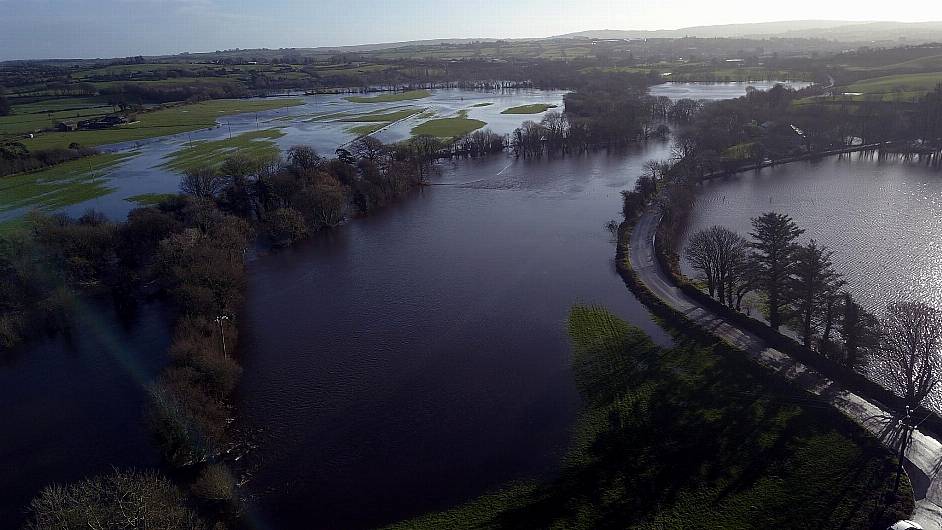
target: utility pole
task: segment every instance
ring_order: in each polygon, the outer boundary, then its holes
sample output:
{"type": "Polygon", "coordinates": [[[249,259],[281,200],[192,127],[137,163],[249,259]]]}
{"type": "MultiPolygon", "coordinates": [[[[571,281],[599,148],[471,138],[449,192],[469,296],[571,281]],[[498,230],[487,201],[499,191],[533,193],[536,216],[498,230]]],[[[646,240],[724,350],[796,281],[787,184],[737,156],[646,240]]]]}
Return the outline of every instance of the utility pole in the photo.
{"type": "Polygon", "coordinates": [[[229,134],[229,138],[231,141],[232,137],[231,124],[228,120],[227,122],[227,125],[229,134]]]}
{"type": "Polygon", "coordinates": [[[908,404],[905,408],[906,413],[904,417],[899,420],[898,424],[902,426],[902,431],[900,441],[900,446],[898,456],[898,465],[894,484],[893,493],[897,492],[903,470],[903,464],[905,456],[905,451],[909,444],[913,428],[910,421],[911,417],[911,410],[908,404]]]}
{"type": "Polygon", "coordinates": [[[229,320],[229,317],[226,315],[220,315],[215,318],[215,321],[218,325],[220,330],[221,342],[225,358],[228,357],[226,348],[224,330],[223,326],[223,322],[229,320]]]}

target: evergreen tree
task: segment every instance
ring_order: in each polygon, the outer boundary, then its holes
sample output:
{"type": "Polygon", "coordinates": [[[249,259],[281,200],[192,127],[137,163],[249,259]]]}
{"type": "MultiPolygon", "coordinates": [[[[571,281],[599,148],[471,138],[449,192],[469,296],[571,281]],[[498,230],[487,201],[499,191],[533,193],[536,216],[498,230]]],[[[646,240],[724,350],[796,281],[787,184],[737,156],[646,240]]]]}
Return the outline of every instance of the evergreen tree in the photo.
{"type": "Polygon", "coordinates": [[[841,287],[844,283],[839,274],[834,271],[831,259],[832,254],[826,247],[820,246],[812,239],[807,245],[795,247],[789,280],[789,289],[790,307],[796,317],[805,347],[811,347],[815,321],[827,306],[829,295],[841,287]]]}
{"type": "Polygon", "coordinates": [[[776,331],[782,323],[782,310],[788,305],[788,282],[795,251],[795,241],[804,231],[798,227],[789,216],[772,211],[752,219],[753,232],[749,235],[755,240],[749,245],[756,250],[757,276],[759,289],[766,294],[769,324],[776,331]]]}

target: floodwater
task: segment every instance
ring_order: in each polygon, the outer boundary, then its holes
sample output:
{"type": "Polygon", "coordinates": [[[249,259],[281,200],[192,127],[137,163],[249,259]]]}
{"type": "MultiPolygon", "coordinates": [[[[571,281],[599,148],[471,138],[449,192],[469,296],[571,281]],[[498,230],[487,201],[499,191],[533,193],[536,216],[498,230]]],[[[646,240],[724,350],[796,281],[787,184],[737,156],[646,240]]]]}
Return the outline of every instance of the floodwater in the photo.
{"type": "Polygon", "coordinates": [[[703,83],[689,82],[669,82],[654,86],[650,88],[650,94],[654,96],[669,96],[672,100],[687,99],[713,101],[731,99],[746,95],[746,87],[752,87],[758,90],[767,90],[778,84],[791,88],[800,89],[808,86],[812,83],[797,81],[758,81],[754,82],[703,83]]]}
{"type": "MultiPolygon", "coordinates": [[[[279,128],[285,135],[275,141],[282,150],[298,144],[310,145],[323,155],[332,156],[336,148],[347,144],[357,137],[352,128],[363,123],[337,121],[349,116],[391,112],[406,109],[423,109],[424,113],[397,122],[373,135],[387,144],[407,139],[414,127],[429,119],[455,116],[461,111],[467,111],[468,118],[484,121],[487,128],[499,134],[508,134],[527,120],[539,121],[544,113],[528,115],[500,113],[515,106],[543,103],[562,108],[565,91],[548,91],[529,89],[486,90],[443,89],[431,91],[431,96],[420,100],[383,103],[352,103],[346,100],[347,95],[331,94],[309,96],[299,95],[281,99],[302,99],[303,105],[283,107],[263,112],[219,117],[217,127],[180,134],[106,146],[100,149],[110,152],[128,152],[134,155],[102,174],[103,184],[111,189],[110,193],[66,207],[62,211],[77,217],[89,209],[98,210],[113,218],[122,218],[137,205],[127,199],[136,195],[146,194],[175,193],[179,190],[180,174],[162,167],[171,155],[190,142],[220,140],[243,133],[263,129],[279,128]]],[[[665,95],[673,99],[688,98],[713,100],[743,96],[748,85],[764,90],[775,84],[767,82],[750,83],[665,83],[651,88],[652,95],[665,95]]],[[[24,215],[31,208],[0,210],[0,222],[24,215]]],[[[808,83],[786,82],[790,86],[800,87],[808,83]]]]}
{"type": "MultiPolygon", "coordinates": [[[[633,185],[644,161],[669,156],[667,143],[652,143],[623,153],[524,161],[503,156],[447,163],[433,185],[372,216],[318,235],[299,247],[260,258],[251,263],[249,304],[243,316],[241,358],[246,373],[236,402],[240,415],[236,427],[255,447],[241,462],[249,476],[250,518],[259,528],[366,527],[453,505],[515,478],[551,476],[566,448],[580,402],[571,377],[566,317],[573,303],[602,304],[663,342],[669,342],[614,271],[614,245],[602,224],[620,216],[620,191],[633,185]]],[[[108,303],[94,303],[81,312],[72,338],[41,339],[0,358],[0,407],[4,412],[4,435],[0,440],[0,522],[18,524],[25,505],[45,484],[70,482],[117,467],[156,467],[159,458],[142,418],[147,386],[163,365],[169,340],[168,319],[156,305],[142,305],[136,315],[117,315],[108,303]]],[[[75,215],[92,206],[120,218],[133,206],[123,198],[140,193],[176,191],[180,176],[159,167],[165,157],[189,141],[227,136],[229,126],[110,148],[140,153],[109,175],[115,193],[65,210],[75,215]]],[[[501,134],[538,115],[499,115],[504,108],[530,103],[561,103],[562,93],[436,91],[433,98],[412,104],[440,106],[444,114],[463,108],[501,134]]],[[[288,113],[282,147],[308,141],[327,154],[351,136],[330,129],[338,125],[302,121],[303,115],[351,105],[339,96],[315,96],[306,105],[259,114],[259,128],[288,113]]],[[[234,134],[256,128],[255,114],[227,118],[234,134]]],[[[411,128],[404,123],[383,133],[388,142],[411,128]]],[[[406,104],[357,104],[358,113],[406,104]]]]}
{"type": "Polygon", "coordinates": [[[251,267],[247,309],[241,323],[244,375],[236,405],[240,424],[257,447],[245,464],[253,476],[247,487],[253,495],[253,522],[261,528],[366,528],[459,503],[513,479],[553,474],[565,452],[580,402],[573,382],[566,325],[569,308],[576,303],[603,305],[653,335],[661,344],[670,342],[622,282],[614,267],[614,245],[603,224],[620,215],[620,191],[632,185],[646,160],[667,157],[669,145],[658,142],[621,155],[597,154],[553,160],[523,161],[504,156],[447,165],[435,185],[372,217],[355,221],[335,232],[320,234],[303,246],[257,260],[251,267]]]}
{"type": "MultiPolygon", "coordinates": [[[[488,123],[485,127],[499,134],[508,134],[527,120],[539,121],[544,113],[525,115],[500,113],[510,107],[540,103],[562,107],[564,91],[516,90],[487,91],[447,89],[433,91],[430,97],[418,100],[386,103],[350,103],[343,94],[307,96],[301,95],[281,99],[301,99],[304,103],[298,106],[287,106],[264,112],[220,117],[216,127],[192,132],[102,147],[102,151],[134,153],[132,157],[116,165],[103,175],[104,185],[112,189],[111,193],[63,208],[66,213],[77,217],[90,208],[100,211],[113,218],[122,218],[137,205],[126,200],[136,195],[151,193],[175,193],[179,191],[180,174],[163,167],[169,157],[190,142],[219,140],[251,131],[277,128],[285,134],[274,142],[283,150],[298,144],[309,145],[325,156],[333,156],[336,149],[353,141],[358,136],[350,130],[365,123],[334,121],[351,116],[392,112],[405,109],[421,109],[430,116],[418,115],[397,122],[373,135],[388,144],[410,138],[412,128],[429,119],[454,117],[461,111],[467,111],[467,117],[488,123]]],[[[30,209],[26,207],[0,211],[0,222],[21,216],[30,209]]]]}

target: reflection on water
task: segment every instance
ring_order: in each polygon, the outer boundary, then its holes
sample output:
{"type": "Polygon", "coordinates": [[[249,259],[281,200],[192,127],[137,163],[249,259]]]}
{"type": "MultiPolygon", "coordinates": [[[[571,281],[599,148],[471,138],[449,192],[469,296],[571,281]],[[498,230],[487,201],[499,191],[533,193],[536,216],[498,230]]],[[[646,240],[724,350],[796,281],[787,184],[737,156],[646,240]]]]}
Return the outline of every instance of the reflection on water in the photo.
{"type": "Polygon", "coordinates": [[[614,246],[602,224],[620,214],[620,191],[632,185],[645,160],[667,156],[667,144],[657,144],[620,156],[606,154],[527,162],[502,157],[451,164],[433,186],[375,216],[362,219],[299,248],[253,262],[242,346],[245,373],[238,404],[243,429],[254,435],[258,448],[246,465],[256,473],[248,487],[256,494],[256,517],[276,528],[308,528],[315,512],[318,526],[353,528],[375,525],[457,503],[514,478],[552,474],[565,450],[579,402],[570,371],[570,347],[564,326],[572,303],[602,304],[653,334],[662,343],[669,341],[626,288],[613,267],[614,246]]]}
{"type": "Polygon", "coordinates": [[[731,99],[744,96],[748,87],[752,87],[758,90],[767,90],[778,84],[795,89],[800,89],[808,86],[812,83],[797,81],[757,81],[753,82],[703,83],[691,82],[669,82],[651,87],[650,92],[652,96],[667,96],[673,100],[684,99],[706,100],[711,101],[731,99]]]}

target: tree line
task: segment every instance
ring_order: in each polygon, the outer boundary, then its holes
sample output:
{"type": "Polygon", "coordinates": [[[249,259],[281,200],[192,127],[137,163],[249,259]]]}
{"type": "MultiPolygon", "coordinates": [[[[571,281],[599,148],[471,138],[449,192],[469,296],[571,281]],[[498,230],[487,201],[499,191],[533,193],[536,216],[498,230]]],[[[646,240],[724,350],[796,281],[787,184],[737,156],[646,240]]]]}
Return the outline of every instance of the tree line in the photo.
{"type": "Polygon", "coordinates": [[[531,158],[546,155],[580,153],[599,148],[617,148],[654,137],[665,138],[670,130],[661,120],[671,106],[669,98],[648,96],[647,91],[651,80],[645,75],[604,75],[600,73],[580,84],[578,88],[564,96],[564,112],[552,111],[546,113],[540,122],[526,121],[511,133],[509,145],[517,157],[531,158]]]}
{"type": "Polygon", "coordinates": [[[691,105],[683,112],[678,111],[681,101],[674,106],[673,119],[684,126],[679,128],[676,140],[676,156],[685,173],[692,176],[700,176],[729,171],[768,159],[774,160],[843,148],[857,144],[872,144],[892,141],[905,144],[904,151],[939,153],[942,149],[942,85],[914,100],[852,100],[821,97],[817,88],[796,90],[778,85],[767,91],[751,90],[744,97],[701,105],[691,105]]]}
{"type": "Polygon", "coordinates": [[[847,368],[861,372],[870,362],[879,362],[888,369],[893,391],[903,398],[906,405],[915,411],[942,382],[942,312],[922,302],[905,301],[888,304],[881,319],[865,310],[844,287],[846,283],[831,261],[832,252],[812,239],[803,244],[797,241],[805,232],[788,216],[773,211],[751,219],[752,231],[747,238],[724,227],[714,226],[692,234],[683,254],[709,295],[732,310],[741,311],[743,298],[751,292],[762,297],[765,315],[771,328],[777,331],[783,324],[798,332],[805,347],[829,358],[847,368]]]}
{"type": "Polygon", "coordinates": [[[97,149],[84,147],[76,143],[72,143],[67,149],[59,148],[31,151],[21,142],[0,143],[0,177],[6,176],[18,173],[38,170],[69,161],[99,153],[97,149]]]}

